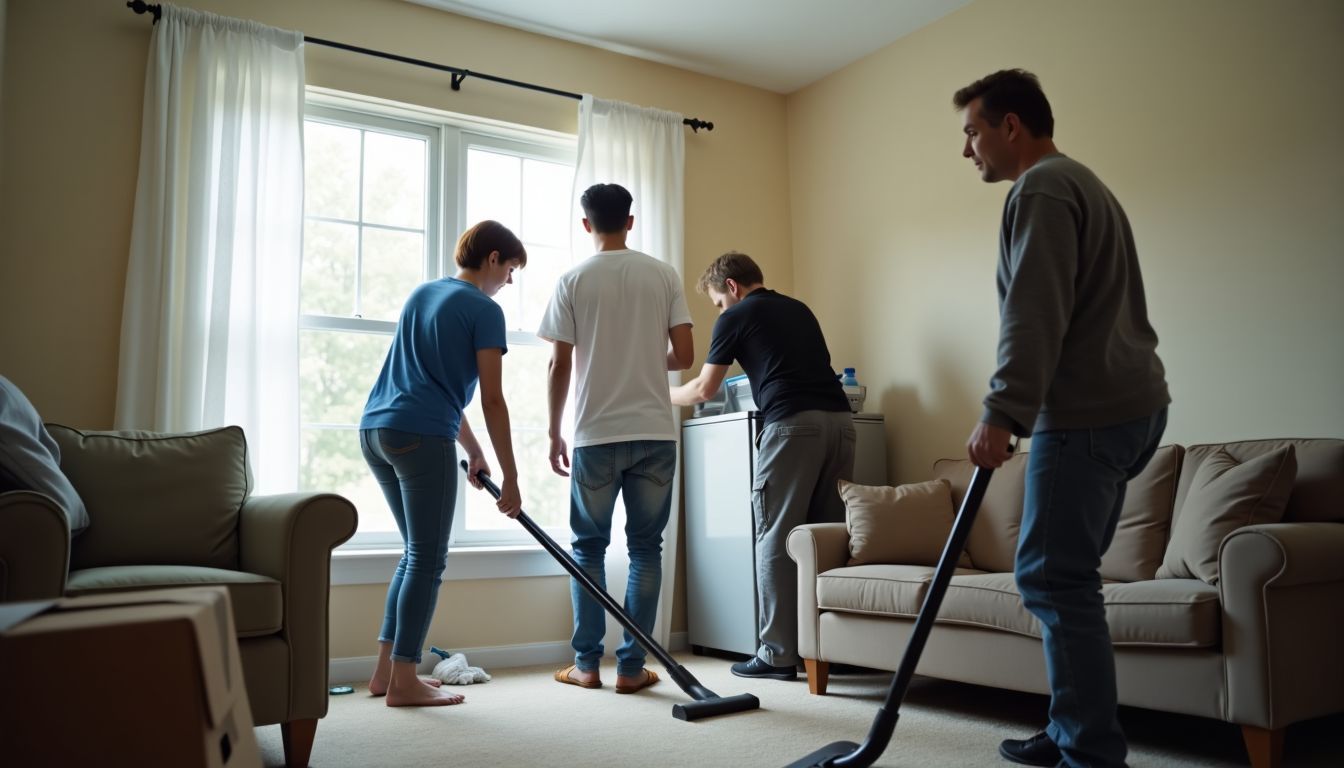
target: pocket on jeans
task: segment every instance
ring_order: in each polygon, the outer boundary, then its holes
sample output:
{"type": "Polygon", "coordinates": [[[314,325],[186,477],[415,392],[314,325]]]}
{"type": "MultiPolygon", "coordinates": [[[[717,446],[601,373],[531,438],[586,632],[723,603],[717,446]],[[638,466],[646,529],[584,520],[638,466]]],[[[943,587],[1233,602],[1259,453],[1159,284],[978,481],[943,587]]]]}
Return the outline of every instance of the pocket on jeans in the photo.
{"type": "Polygon", "coordinates": [[[649,480],[660,486],[665,486],[671,482],[675,474],[676,460],[676,444],[651,441],[642,441],[631,448],[640,454],[640,459],[630,472],[649,480]]]}
{"type": "Polygon", "coordinates": [[[596,490],[608,485],[613,481],[615,458],[615,450],[610,444],[576,448],[573,453],[572,474],[575,481],[589,490],[596,490]]]}
{"type": "Polygon", "coordinates": [[[1145,448],[1149,422],[1149,418],[1145,418],[1111,427],[1087,430],[1089,454],[1093,460],[1120,471],[1127,473],[1145,448]]]}
{"type": "Polygon", "coordinates": [[[378,434],[379,445],[387,455],[403,455],[418,449],[422,443],[422,437],[417,434],[409,433],[388,429],[379,429],[378,434]]]}

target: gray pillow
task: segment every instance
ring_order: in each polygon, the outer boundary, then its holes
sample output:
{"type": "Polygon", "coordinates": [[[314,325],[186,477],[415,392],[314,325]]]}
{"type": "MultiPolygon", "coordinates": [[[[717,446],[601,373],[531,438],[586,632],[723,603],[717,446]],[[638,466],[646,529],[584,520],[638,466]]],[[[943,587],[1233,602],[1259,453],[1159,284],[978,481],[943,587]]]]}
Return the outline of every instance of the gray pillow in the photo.
{"type": "Polygon", "coordinates": [[[59,448],[44,426],[36,410],[20,389],[4,376],[0,376],[0,472],[18,487],[51,496],[66,514],[72,536],[80,533],[90,525],[85,505],[78,493],[60,468],[60,453],[59,448]]]}

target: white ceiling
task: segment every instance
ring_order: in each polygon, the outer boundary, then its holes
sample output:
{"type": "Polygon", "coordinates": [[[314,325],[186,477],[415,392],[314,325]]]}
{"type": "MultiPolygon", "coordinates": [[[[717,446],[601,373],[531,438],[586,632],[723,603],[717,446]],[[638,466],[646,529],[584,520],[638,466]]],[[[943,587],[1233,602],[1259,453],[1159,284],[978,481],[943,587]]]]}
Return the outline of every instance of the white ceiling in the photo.
{"type": "Polygon", "coordinates": [[[577,42],[782,93],[790,93],[873,52],[967,4],[973,0],[407,0],[419,4],[531,32],[577,42]]]}

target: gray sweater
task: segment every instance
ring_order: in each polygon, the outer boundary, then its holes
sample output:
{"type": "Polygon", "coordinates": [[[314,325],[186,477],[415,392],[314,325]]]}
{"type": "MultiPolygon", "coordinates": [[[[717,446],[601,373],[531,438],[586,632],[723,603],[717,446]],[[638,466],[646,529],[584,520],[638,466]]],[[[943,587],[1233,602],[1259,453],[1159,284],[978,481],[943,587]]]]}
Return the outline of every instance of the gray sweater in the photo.
{"type": "Polygon", "coordinates": [[[1123,210],[1109,190],[1087,167],[1059,153],[1042,159],[1019,177],[1007,196],[1003,214],[997,282],[1001,319],[997,370],[993,376],[982,420],[1026,437],[1033,431],[1106,427],[1149,416],[1170,402],[1163,365],[1155,351],[1159,339],[1148,321],[1144,289],[1132,232],[1123,210]]]}

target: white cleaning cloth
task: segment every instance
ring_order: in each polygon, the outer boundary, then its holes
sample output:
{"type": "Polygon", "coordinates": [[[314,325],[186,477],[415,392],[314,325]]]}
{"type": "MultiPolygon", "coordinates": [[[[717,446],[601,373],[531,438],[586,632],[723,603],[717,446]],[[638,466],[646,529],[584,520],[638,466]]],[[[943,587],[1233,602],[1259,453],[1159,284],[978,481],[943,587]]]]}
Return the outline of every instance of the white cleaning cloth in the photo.
{"type": "Polygon", "coordinates": [[[468,666],[465,656],[460,653],[455,653],[442,660],[435,666],[430,676],[450,685],[464,685],[487,682],[491,680],[491,676],[481,668],[468,666]]]}

